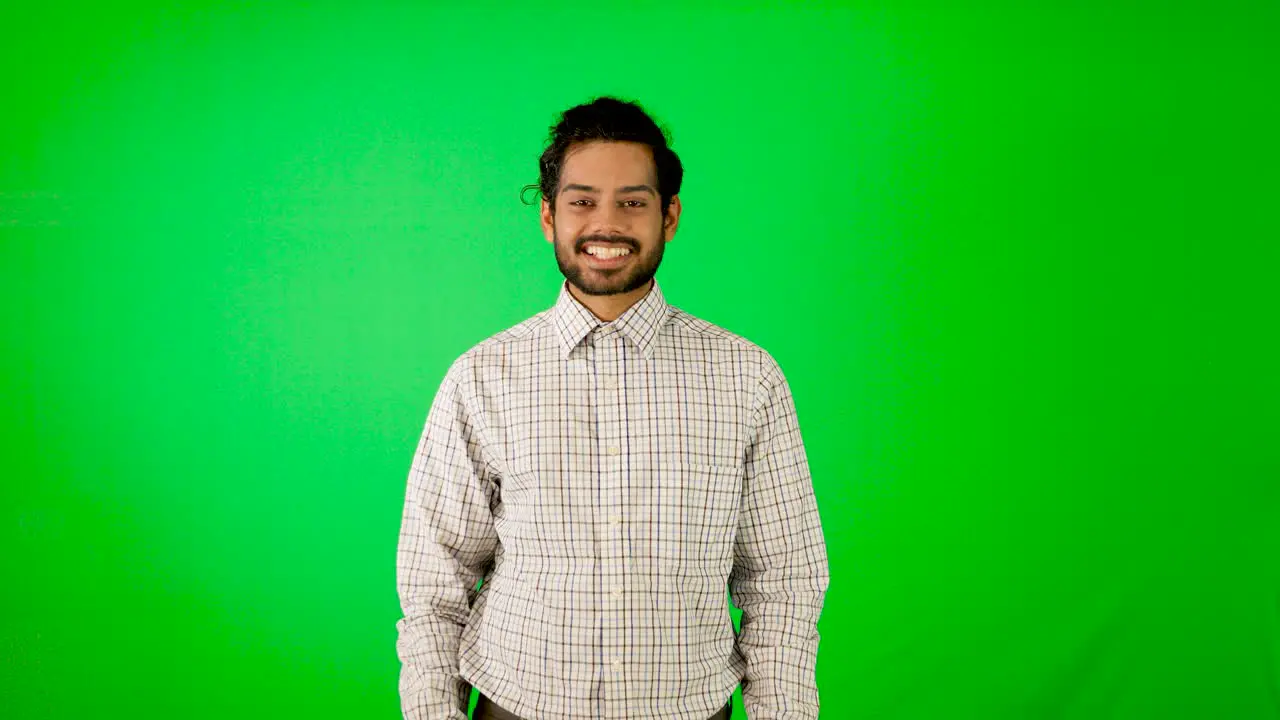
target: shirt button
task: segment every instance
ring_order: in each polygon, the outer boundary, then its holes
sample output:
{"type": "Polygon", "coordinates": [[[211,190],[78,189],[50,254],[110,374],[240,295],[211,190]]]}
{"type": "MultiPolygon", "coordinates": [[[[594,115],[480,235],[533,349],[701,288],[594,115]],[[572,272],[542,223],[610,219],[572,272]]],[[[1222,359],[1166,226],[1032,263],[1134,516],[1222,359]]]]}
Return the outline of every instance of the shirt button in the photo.
{"type": "Polygon", "coordinates": [[[609,389],[615,389],[617,386],[617,382],[615,378],[611,377],[604,378],[604,386],[609,389]]]}
{"type": "Polygon", "coordinates": [[[615,658],[612,662],[612,668],[616,671],[621,670],[622,664],[620,659],[615,658]]]}
{"type": "Polygon", "coordinates": [[[621,597],[623,593],[623,590],[621,586],[614,586],[612,593],[616,597],[621,597]]]}
{"type": "Polygon", "coordinates": [[[610,455],[619,455],[619,448],[615,446],[609,446],[607,449],[607,453],[610,455]]]}
{"type": "Polygon", "coordinates": [[[609,519],[612,524],[616,526],[620,524],[623,518],[619,515],[611,515],[609,519]]]}

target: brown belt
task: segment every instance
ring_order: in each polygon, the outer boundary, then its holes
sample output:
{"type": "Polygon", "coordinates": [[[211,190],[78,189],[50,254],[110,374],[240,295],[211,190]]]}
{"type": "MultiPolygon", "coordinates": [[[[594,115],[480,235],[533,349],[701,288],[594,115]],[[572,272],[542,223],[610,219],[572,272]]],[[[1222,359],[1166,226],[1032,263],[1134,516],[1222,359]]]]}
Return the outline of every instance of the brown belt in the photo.
{"type": "MultiPolygon", "coordinates": [[[[522,720],[518,716],[500,707],[481,692],[471,720],[522,720]]],[[[728,704],[713,716],[708,720],[730,720],[732,708],[732,699],[728,704]]]]}

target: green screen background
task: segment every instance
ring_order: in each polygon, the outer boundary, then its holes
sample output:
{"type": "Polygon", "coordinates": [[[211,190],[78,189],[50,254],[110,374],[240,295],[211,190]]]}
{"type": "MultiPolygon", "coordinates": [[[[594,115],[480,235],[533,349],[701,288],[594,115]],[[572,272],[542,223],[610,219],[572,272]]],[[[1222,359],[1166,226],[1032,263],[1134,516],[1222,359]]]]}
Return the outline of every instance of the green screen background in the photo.
{"type": "Polygon", "coordinates": [[[1280,465],[1277,461],[1276,5],[1052,3],[955,5],[906,1],[855,5],[444,5],[356,3],[321,8],[243,3],[9,6],[0,11],[0,427],[4,451],[0,512],[0,717],[397,717],[394,554],[408,465],[434,391],[450,361],[474,343],[553,304],[561,275],[518,188],[536,180],[536,159],[556,111],[608,92],[639,100],[670,128],[686,169],[683,222],[658,276],[671,303],[760,343],[780,361],[794,392],[829,546],[832,580],[822,623],[818,678],[825,718],[1280,718],[1280,465]]]}

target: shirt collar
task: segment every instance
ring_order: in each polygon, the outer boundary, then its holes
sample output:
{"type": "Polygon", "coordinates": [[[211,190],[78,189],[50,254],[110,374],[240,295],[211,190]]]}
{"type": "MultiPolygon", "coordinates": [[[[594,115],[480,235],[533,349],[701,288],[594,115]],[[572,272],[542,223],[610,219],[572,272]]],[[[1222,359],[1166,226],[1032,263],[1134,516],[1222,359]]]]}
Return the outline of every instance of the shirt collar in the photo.
{"type": "MultiPolygon", "coordinates": [[[[646,360],[652,358],[656,336],[668,315],[668,306],[655,277],[649,292],[625,311],[611,323],[623,335],[633,342],[646,360]]],[[[605,324],[570,293],[567,280],[561,283],[559,295],[551,314],[561,351],[561,359],[566,358],[591,330],[605,324]]]]}

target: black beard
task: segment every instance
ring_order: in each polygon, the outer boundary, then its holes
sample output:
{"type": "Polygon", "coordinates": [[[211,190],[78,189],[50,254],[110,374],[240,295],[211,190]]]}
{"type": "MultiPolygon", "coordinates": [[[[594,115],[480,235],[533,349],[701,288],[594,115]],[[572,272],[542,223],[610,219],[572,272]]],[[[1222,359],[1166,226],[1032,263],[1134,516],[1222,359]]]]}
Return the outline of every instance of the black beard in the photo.
{"type": "Polygon", "coordinates": [[[585,236],[570,246],[561,242],[553,224],[554,249],[559,270],[566,279],[586,295],[601,296],[624,294],[646,286],[654,277],[663,257],[665,243],[660,236],[655,243],[655,250],[647,255],[640,252],[640,243],[634,238],[621,236],[613,237],[595,235],[585,236]],[[632,247],[634,259],[628,266],[609,272],[599,272],[587,267],[579,249],[589,240],[600,240],[626,244],[632,247]]]}

